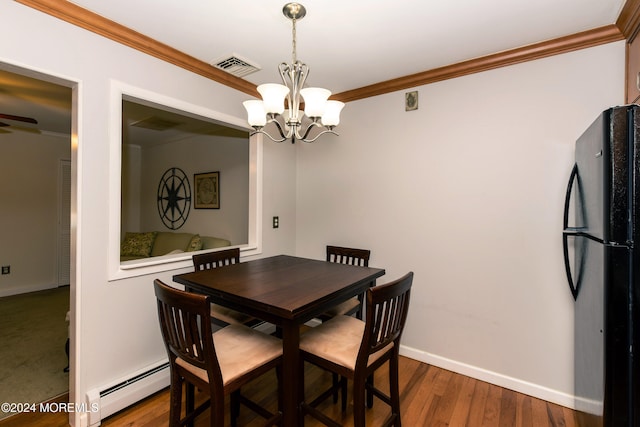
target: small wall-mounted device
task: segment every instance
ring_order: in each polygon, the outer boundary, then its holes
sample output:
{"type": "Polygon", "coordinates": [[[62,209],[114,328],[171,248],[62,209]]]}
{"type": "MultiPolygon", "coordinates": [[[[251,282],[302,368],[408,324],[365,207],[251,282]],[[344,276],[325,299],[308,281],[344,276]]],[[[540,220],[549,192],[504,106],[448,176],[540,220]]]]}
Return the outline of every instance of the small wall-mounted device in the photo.
{"type": "Polygon", "coordinates": [[[274,216],[273,219],[273,226],[274,230],[275,228],[279,228],[279,218],[278,216],[274,216]]]}
{"type": "Polygon", "coordinates": [[[10,274],[10,266],[8,265],[6,266],[2,266],[1,269],[1,274],[3,275],[10,274]]]}
{"type": "Polygon", "coordinates": [[[413,111],[418,109],[418,91],[413,91],[405,93],[405,111],[413,111]]]}

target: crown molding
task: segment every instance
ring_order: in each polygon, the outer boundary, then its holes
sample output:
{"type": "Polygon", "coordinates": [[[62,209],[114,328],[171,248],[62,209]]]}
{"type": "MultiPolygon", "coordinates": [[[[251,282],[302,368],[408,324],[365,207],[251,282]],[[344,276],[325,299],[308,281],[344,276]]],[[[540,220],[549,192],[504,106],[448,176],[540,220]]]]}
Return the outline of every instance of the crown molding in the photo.
{"type": "Polygon", "coordinates": [[[640,0],[626,0],[623,8],[616,22],[616,25],[624,35],[629,43],[633,42],[640,29],[640,0]]]}
{"type": "Polygon", "coordinates": [[[616,41],[623,40],[625,35],[614,24],[607,26],[517,48],[453,64],[414,74],[335,94],[332,98],[345,102],[352,101],[432,83],[533,60],[568,52],[616,41]]]}
{"type": "Polygon", "coordinates": [[[65,0],[14,0],[17,2],[45,13],[87,30],[95,33],[127,46],[205,77],[232,88],[256,97],[259,95],[254,84],[218,69],[207,63],[199,60],[160,42],[65,0]]]}
{"type": "MultiPolygon", "coordinates": [[[[640,0],[627,0],[617,23],[602,27],[469,60],[339,93],[333,95],[331,99],[348,102],[436,82],[555,55],[625,39],[625,35],[629,33],[635,34],[640,24],[640,0]]],[[[65,0],[15,0],[15,1],[155,57],[255,97],[259,97],[255,84],[229,74],[153,39],[65,0]]]]}

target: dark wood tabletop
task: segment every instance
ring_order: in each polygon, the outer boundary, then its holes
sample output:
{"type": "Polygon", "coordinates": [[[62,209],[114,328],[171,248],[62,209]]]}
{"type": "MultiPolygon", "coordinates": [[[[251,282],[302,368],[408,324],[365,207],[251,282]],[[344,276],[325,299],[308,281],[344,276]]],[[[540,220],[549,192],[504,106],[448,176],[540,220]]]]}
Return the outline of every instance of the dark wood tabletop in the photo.
{"type": "Polygon", "coordinates": [[[284,427],[300,426],[299,405],[303,397],[299,368],[299,326],[322,313],[329,308],[363,292],[385,273],[384,269],[346,265],[284,255],[280,255],[213,269],[176,275],[173,280],[197,291],[211,296],[212,300],[217,303],[251,315],[274,324],[282,328],[283,349],[283,374],[282,385],[285,391],[283,405],[284,427]]]}

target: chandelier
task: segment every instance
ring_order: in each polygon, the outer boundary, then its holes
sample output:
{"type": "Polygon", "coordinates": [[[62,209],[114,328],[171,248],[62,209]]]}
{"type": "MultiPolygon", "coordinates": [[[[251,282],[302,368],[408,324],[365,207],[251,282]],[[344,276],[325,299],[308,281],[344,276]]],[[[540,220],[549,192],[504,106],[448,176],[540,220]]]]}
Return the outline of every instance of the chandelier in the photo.
{"type": "Polygon", "coordinates": [[[296,46],[296,21],[303,18],[306,14],[306,10],[303,5],[296,3],[288,3],[283,8],[283,15],[292,21],[292,62],[288,64],[283,62],[278,67],[280,75],[284,84],[271,83],[259,85],[257,89],[263,100],[250,100],[243,103],[248,115],[248,122],[254,129],[251,135],[260,133],[265,135],[275,142],[281,142],[290,139],[293,144],[298,140],[310,143],[315,141],[320,136],[327,133],[338,135],[333,128],[339,124],[339,115],[345,103],[328,99],[331,93],[328,89],[310,87],[304,88],[305,82],[309,74],[309,67],[297,59],[296,46]],[[280,137],[274,137],[262,129],[269,123],[274,123],[280,137]],[[310,138],[313,128],[323,129],[310,138]],[[299,109],[301,105],[301,96],[304,100],[304,112],[299,109]],[[289,109],[285,110],[285,98],[289,109]],[[305,123],[303,127],[303,118],[305,123]]]}

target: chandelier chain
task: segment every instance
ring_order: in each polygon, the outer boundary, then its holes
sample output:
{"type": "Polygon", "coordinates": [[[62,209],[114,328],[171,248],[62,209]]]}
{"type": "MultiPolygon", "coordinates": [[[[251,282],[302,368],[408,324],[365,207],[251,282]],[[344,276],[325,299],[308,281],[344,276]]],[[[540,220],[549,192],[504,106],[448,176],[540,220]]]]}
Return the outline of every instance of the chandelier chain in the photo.
{"type": "Polygon", "coordinates": [[[294,65],[297,61],[296,44],[296,17],[292,18],[292,50],[293,48],[292,55],[292,62],[294,65]]]}

